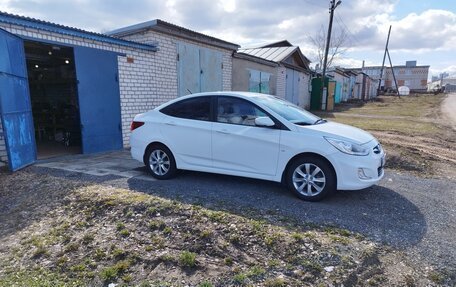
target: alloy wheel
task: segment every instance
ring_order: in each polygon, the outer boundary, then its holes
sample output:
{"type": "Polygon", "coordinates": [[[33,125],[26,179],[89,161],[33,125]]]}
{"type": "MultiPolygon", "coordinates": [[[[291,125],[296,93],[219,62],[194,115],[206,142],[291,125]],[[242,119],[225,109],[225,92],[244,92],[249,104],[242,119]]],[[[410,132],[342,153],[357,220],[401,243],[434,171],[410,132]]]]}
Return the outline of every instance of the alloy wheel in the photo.
{"type": "Polygon", "coordinates": [[[297,192],[305,196],[316,196],[322,192],[326,184],[326,177],[324,173],[321,168],[316,165],[312,163],[305,163],[300,165],[294,170],[292,179],[293,185],[297,192]]]}

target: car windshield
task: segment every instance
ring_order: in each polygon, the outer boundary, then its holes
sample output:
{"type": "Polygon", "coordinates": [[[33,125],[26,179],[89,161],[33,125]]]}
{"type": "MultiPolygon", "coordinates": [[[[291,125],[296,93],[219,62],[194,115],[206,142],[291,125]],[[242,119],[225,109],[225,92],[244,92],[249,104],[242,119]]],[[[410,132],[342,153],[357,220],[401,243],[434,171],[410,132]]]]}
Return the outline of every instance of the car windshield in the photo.
{"type": "Polygon", "coordinates": [[[292,123],[299,125],[311,125],[325,122],[327,121],[323,120],[309,112],[289,102],[275,97],[267,96],[263,96],[259,97],[256,97],[256,100],[284,118],[292,123]]]}

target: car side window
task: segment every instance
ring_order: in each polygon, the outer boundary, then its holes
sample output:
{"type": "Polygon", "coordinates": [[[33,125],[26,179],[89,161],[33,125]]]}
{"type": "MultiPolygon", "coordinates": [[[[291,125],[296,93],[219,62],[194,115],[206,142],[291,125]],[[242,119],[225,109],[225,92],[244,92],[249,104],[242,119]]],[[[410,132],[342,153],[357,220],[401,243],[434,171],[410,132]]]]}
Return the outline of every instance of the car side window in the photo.
{"type": "Polygon", "coordinates": [[[197,120],[208,121],[210,120],[210,115],[211,97],[198,97],[180,101],[170,105],[160,110],[164,114],[174,117],[197,120]]]}
{"type": "Polygon", "coordinates": [[[218,97],[217,108],[217,122],[224,123],[243,125],[251,126],[255,126],[255,120],[257,117],[268,116],[258,108],[252,103],[245,100],[232,97],[218,97]]]}

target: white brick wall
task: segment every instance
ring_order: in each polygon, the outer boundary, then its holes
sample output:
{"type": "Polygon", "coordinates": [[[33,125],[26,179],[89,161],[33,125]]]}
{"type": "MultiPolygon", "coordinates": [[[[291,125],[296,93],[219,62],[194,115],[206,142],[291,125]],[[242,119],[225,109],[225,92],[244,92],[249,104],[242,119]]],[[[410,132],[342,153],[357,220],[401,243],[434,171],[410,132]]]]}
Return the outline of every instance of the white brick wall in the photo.
{"type": "Polygon", "coordinates": [[[277,70],[277,96],[285,99],[286,93],[286,68],[284,67],[278,67],[277,70]]]}

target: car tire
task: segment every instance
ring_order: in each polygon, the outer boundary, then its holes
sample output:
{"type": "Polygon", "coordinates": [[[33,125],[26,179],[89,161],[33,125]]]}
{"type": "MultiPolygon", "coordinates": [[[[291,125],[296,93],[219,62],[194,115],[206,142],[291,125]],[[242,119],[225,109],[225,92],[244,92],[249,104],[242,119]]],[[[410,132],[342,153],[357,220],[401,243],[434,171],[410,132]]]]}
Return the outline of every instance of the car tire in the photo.
{"type": "Polygon", "coordinates": [[[159,144],[154,144],[147,149],[145,156],[145,164],[147,169],[153,177],[161,180],[165,180],[174,177],[177,171],[176,165],[174,157],[172,153],[166,146],[159,144]]]}
{"type": "Polygon", "coordinates": [[[335,191],[337,179],[334,170],[327,161],[321,158],[312,156],[304,156],[296,159],[290,164],[287,170],[285,180],[288,187],[295,195],[301,199],[308,201],[319,201],[335,191]]]}

